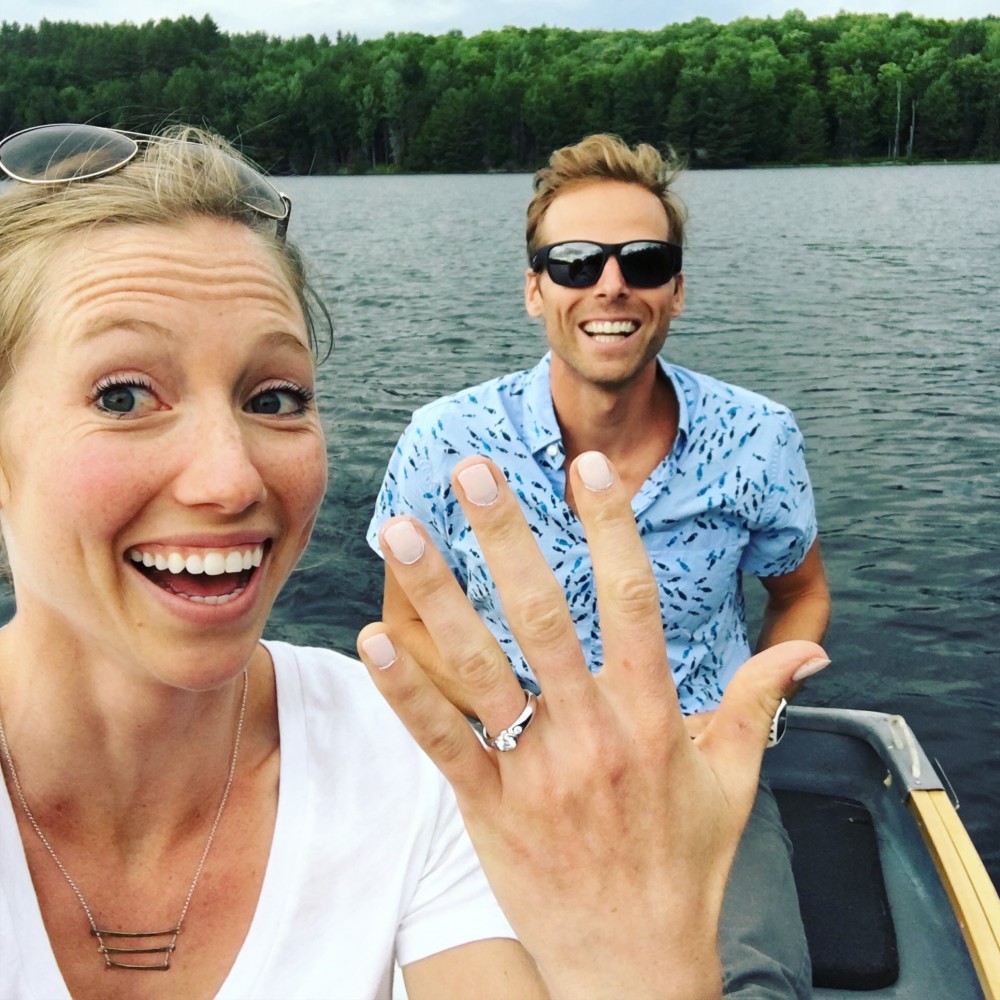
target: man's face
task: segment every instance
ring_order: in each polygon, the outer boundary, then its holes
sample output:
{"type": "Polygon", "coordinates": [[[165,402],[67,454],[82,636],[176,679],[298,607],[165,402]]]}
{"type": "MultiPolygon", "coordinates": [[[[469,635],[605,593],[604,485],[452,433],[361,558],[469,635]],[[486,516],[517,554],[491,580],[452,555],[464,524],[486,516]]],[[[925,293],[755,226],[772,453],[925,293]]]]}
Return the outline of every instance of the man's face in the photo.
{"type": "MultiPolygon", "coordinates": [[[[609,258],[597,283],[587,288],[570,288],[557,285],[544,270],[539,275],[529,269],[526,275],[525,302],[529,315],[543,319],[552,355],[553,375],[609,389],[626,389],[655,358],[667,338],[670,321],[681,313],[684,301],[683,275],[678,275],[660,288],[634,288],[624,280],[617,259],[609,258]]],[[[633,240],[670,240],[667,214],[658,198],[640,185],[608,180],[597,180],[574,186],[556,196],[542,220],[539,230],[539,245],[574,240],[589,240],[606,243],[622,243],[633,240]]]]}

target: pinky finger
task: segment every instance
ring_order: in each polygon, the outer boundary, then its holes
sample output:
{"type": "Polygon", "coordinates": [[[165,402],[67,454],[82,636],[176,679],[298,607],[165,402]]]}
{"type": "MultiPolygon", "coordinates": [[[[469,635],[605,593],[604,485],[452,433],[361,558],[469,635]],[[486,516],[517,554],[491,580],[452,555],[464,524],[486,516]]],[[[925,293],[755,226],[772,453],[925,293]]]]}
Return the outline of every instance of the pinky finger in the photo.
{"type": "Polygon", "coordinates": [[[367,625],[358,635],[357,650],[377,688],[413,738],[443,774],[460,798],[482,800],[498,787],[499,778],[493,755],[484,748],[466,718],[440,691],[405,651],[394,644],[384,623],[367,625]]]}

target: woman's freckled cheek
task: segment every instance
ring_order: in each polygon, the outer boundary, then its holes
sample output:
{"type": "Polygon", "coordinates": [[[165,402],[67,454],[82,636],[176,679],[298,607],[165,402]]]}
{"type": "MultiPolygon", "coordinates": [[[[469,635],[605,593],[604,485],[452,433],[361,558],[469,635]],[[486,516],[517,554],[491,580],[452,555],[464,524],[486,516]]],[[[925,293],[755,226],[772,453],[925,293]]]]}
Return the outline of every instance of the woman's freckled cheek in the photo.
{"type": "Polygon", "coordinates": [[[303,516],[308,514],[310,521],[314,520],[325,497],[328,482],[327,475],[327,457],[325,448],[318,445],[313,449],[295,459],[286,455],[279,482],[300,484],[295,493],[294,500],[303,516]]]}
{"type": "Polygon", "coordinates": [[[162,490],[167,478],[162,470],[162,454],[158,462],[156,454],[140,454],[132,449],[109,448],[102,442],[79,447],[65,465],[59,478],[61,497],[69,511],[84,515],[95,527],[104,524],[111,528],[125,524],[132,513],[140,509],[162,490]]]}

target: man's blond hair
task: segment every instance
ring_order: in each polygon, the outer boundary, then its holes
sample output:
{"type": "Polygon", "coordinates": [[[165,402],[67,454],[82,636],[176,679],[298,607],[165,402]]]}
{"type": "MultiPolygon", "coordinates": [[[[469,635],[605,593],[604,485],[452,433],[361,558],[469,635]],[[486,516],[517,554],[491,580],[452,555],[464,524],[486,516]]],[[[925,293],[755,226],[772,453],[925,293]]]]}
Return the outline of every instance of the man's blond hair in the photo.
{"type": "Polygon", "coordinates": [[[548,165],[535,174],[533,184],[535,194],[527,209],[526,239],[529,261],[540,245],[538,234],[546,212],[558,194],[572,187],[597,180],[610,180],[639,185],[654,194],[665,208],[670,241],[683,244],[686,213],[682,202],[670,188],[682,169],[670,150],[664,156],[654,146],[644,143],[631,147],[617,136],[609,134],[592,134],[575,144],[558,149],[551,154],[548,165]]]}

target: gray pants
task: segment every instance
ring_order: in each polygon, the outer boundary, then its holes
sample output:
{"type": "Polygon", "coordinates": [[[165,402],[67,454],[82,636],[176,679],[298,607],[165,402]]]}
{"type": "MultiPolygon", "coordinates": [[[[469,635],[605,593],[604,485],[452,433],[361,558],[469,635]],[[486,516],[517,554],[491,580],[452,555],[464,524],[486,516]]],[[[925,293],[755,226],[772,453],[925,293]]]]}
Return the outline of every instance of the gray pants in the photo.
{"type": "Polygon", "coordinates": [[[737,997],[741,1000],[806,1000],[812,996],[811,966],[791,868],[791,845],[783,826],[774,796],[763,778],[735,859],[724,900],[720,931],[720,945],[726,997],[737,997]]]}

